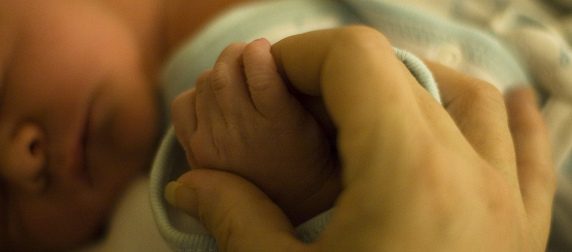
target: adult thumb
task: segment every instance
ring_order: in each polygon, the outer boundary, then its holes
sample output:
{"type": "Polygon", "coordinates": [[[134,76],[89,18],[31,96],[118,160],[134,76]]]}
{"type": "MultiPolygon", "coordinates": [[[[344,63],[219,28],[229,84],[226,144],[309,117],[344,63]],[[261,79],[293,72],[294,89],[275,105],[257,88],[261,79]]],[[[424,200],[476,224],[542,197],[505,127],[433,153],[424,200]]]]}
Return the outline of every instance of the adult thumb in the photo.
{"type": "Polygon", "coordinates": [[[284,213],[257,187],[247,180],[237,175],[221,171],[206,169],[194,169],[181,176],[177,181],[169,183],[165,190],[166,197],[170,203],[189,214],[199,218],[205,227],[215,238],[220,251],[301,251],[304,244],[297,239],[294,229],[284,213]]]}

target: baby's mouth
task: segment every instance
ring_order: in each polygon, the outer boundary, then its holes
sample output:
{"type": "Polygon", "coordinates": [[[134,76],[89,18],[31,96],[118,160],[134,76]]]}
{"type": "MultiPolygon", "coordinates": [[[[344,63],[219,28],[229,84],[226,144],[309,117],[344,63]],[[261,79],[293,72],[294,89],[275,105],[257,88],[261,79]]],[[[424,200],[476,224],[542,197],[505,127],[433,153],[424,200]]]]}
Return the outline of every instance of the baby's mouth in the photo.
{"type": "Polygon", "coordinates": [[[78,175],[80,180],[85,183],[89,186],[93,186],[93,174],[91,174],[89,158],[90,146],[94,136],[93,134],[94,128],[93,121],[94,114],[95,100],[97,96],[97,92],[89,102],[86,115],[85,117],[83,130],[80,136],[79,147],[79,160],[78,175]]]}
{"type": "Polygon", "coordinates": [[[67,153],[68,161],[64,168],[62,173],[71,183],[77,184],[91,186],[92,179],[89,173],[88,166],[87,155],[88,137],[88,133],[87,120],[84,120],[83,128],[81,128],[78,131],[77,139],[71,149],[68,149],[69,153],[67,153]]]}
{"type": "Polygon", "coordinates": [[[82,165],[79,170],[81,179],[89,186],[93,187],[100,183],[106,183],[101,179],[102,173],[100,170],[106,161],[106,129],[109,119],[109,115],[108,111],[109,103],[106,98],[104,89],[100,88],[94,92],[89,102],[84,122],[85,123],[80,143],[82,155],[81,154],[82,165]]]}
{"type": "MultiPolygon", "coordinates": [[[[81,180],[87,184],[91,186],[93,183],[91,175],[90,177],[89,168],[89,163],[87,159],[88,155],[87,156],[88,147],[87,149],[89,137],[88,139],[89,133],[89,119],[86,121],[86,125],[84,128],[83,134],[80,143],[80,156],[81,162],[80,160],[79,175],[81,180]]],[[[88,117],[89,118],[89,114],[88,117]]]]}

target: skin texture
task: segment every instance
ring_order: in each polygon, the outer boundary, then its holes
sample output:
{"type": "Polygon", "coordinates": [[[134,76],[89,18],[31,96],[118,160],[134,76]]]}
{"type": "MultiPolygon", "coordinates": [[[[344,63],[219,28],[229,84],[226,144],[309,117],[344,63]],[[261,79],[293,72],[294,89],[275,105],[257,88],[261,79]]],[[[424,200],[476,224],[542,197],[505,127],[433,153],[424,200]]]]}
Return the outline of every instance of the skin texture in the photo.
{"type": "Polygon", "coordinates": [[[132,178],[141,172],[150,161],[158,131],[158,118],[155,91],[143,73],[143,67],[134,37],[123,24],[97,6],[86,3],[59,1],[51,3],[38,2],[36,7],[26,11],[20,10],[22,6],[12,2],[11,11],[24,13],[13,19],[15,25],[10,27],[3,25],[11,33],[5,33],[8,43],[2,43],[2,73],[0,115],[0,172],[2,180],[2,247],[25,249],[49,248],[73,244],[93,236],[100,228],[114,204],[115,200],[132,178]]]}
{"type": "Polygon", "coordinates": [[[322,129],[315,119],[289,91],[276,69],[270,50],[270,43],[265,40],[258,40],[249,44],[239,43],[231,45],[222,52],[212,70],[207,71],[199,76],[196,87],[181,95],[173,102],[172,113],[177,116],[174,121],[175,131],[186,151],[189,162],[193,168],[207,168],[221,170],[238,174],[252,181],[270,196],[286,213],[292,222],[298,224],[331,207],[340,190],[339,173],[335,165],[330,143],[322,129]]]}
{"type": "MultiPolygon", "coordinates": [[[[157,138],[157,122],[153,83],[162,64],[180,43],[218,13],[233,5],[249,1],[231,0],[211,0],[206,10],[199,2],[146,0],[136,1],[120,0],[80,1],[58,0],[47,1],[27,0],[4,0],[0,6],[0,119],[0,217],[0,248],[7,249],[67,248],[76,246],[93,238],[97,234],[121,192],[131,179],[147,167],[157,138]],[[85,125],[89,125],[86,135],[81,133],[85,125]],[[81,153],[83,142],[86,146],[84,158],[81,153]],[[88,165],[80,165],[84,159],[88,165]]],[[[324,127],[321,117],[314,115],[324,127]]]]}
{"type": "Polygon", "coordinates": [[[200,1],[162,0],[127,1],[123,0],[56,0],[50,1],[28,0],[3,0],[0,4],[0,122],[0,240],[0,250],[27,250],[72,248],[94,239],[101,231],[118,198],[133,178],[148,170],[160,134],[156,78],[162,65],[179,44],[219,12],[244,0],[214,0],[208,11],[200,8],[200,1]]]}
{"type": "Polygon", "coordinates": [[[379,32],[363,27],[350,27],[339,29],[313,32],[288,38],[273,45],[272,52],[278,67],[295,87],[303,93],[323,96],[324,105],[337,130],[337,143],[342,169],[343,190],[336,203],[333,219],[315,243],[305,244],[297,239],[287,217],[261,190],[249,181],[231,173],[209,169],[192,170],[178,179],[179,185],[188,189],[192,196],[175,200],[182,209],[199,217],[206,227],[217,239],[219,247],[224,251],[415,251],[421,248],[427,251],[544,251],[548,235],[552,201],[556,185],[546,130],[537,108],[533,91],[527,88],[511,91],[506,99],[492,85],[433,63],[427,62],[440,86],[444,108],[425,92],[407,70],[394,56],[390,45],[379,32]]]}

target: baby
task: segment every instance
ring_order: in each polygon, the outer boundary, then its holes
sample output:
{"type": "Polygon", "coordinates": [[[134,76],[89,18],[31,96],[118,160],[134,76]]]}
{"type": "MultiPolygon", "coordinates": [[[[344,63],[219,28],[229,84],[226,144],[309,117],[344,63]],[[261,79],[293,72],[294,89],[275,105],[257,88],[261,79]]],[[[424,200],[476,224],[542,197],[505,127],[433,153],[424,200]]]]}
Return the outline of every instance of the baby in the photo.
{"type": "Polygon", "coordinates": [[[170,122],[161,122],[159,91],[157,76],[162,64],[179,45],[215,14],[233,4],[247,1],[241,0],[210,1],[206,10],[200,1],[160,0],[130,1],[112,0],[88,0],[84,1],[62,0],[43,1],[29,0],[3,0],[0,7],[0,120],[0,250],[17,251],[73,248],[100,235],[115,204],[130,181],[148,170],[161,134],[161,126],[170,122]]]}
{"type": "Polygon", "coordinates": [[[154,152],[159,132],[159,106],[155,88],[146,74],[136,39],[112,14],[97,4],[86,1],[19,1],[7,0],[0,5],[0,74],[0,178],[2,196],[0,206],[1,250],[28,250],[51,249],[74,246],[95,236],[100,232],[119,195],[132,179],[148,167],[154,152]]]}
{"type": "MultiPolygon", "coordinates": [[[[45,250],[74,248],[102,234],[108,218],[121,194],[133,178],[145,172],[154,156],[162,125],[170,122],[161,122],[159,88],[155,80],[163,63],[178,46],[201,25],[218,12],[230,6],[247,0],[213,1],[206,12],[199,2],[151,0],[125,3],[117,0],[84,1],[60,0],[46,1],[24,0],[4,0],[0,6],[0,139],[0,250],[45,250]],[[164,21],[167,25],[167,32],[156,26],[164,21]],[[166,10],[167,14],[152,10],[166,10]]],[[[274,96],[260,95],[271,100],[250,105],[252,114],[260,124],[250,125],[235,117],[236,131],[226,136],[216,136],[221,141],[228,141],[228,148],[240,148],[241,153],[230,152],[216,163],[211,163],[213,149],[196,149],[189,159],[209,168],[232,167],[241,159],[249,161],[236,168],[238,172],[252,166],[253,170],[245,170],[243,174],[259,184],[281,204],[295,223],[299,223],[330,207],[339,189],[338,175],[328,139],[317,123],[287,91],[275,72],[272,85],[283,88],[277,94],[285,100],[274,100],[274,96]],[[263,107],[270,101],[279,106],[287,99],[287,107],[263,107]],[[242,133],[252,134],[242,136],[252,142],[239,142],[242,133]],[[262,173],[259,167],[269,167],[262,173]]],[[[237,58],[243,53],[236,45],[223,54],[229,57],[221,60],[220,73],[205,74],[201,79],[208,80],[231,73],[233,78],[242,75],[236,71],[237,58]]],[[[264,73],[271,73],[270,58],[263,58],[264,73]]],[[[202,116],[215,116],[216,107],[209,107],[202,116]]],[[[200,102],[213,98],[214,93],[203,93],[210,96],[198,95],[200,102]]],[[[202,125],[199,131],[206,140],[212,132],[202,130],[202,125]]],[[[218,84],[226,86],[231,83],[222,79],[218,84]]],[[[209,83],[200,83],[199,87],[211,88],[209,83]]],[[[242,92],[242,98],[250,97],[249,92],[242,92]]],[[[226,103],[227,107],[237,104],[226,103]]]]}
{"type": "MultiPolygon", "coordinates": [[[[214,15],[233,4],[249,0],[216,0],[208,1],[160,0],[127,1],[119,0],[53,0],[49,1],[27,0],[3,0],[0,7],[0,162],[0,250],[33,250],[71,248],[90,240],[105,230],[105,223],[119,196],[132,179],[147,170],[156,150],[156,143],[161,134],[161,126],[170,123],[160,121],[157,76],[165,61],[184,40],[214,15]]],[[[339,188],[336,159],[332,147],[331,131],[324,127],[329,124],[315,111],[313,120],[283,88],[276,96],[289,101],[284,108],[274,107],[274,95],[252,96],[253,91],[238,90],[242,97],[241,109],[251,106],[247,114],[233,114],[234,102],[212,103],[220,97],[239,98],[219,92],[226,89],[214,89],[212,85],[227,86],[231,83],[223,80],[211,81],[222,76],[237,76],[237,61],[249,50],[239,51],[235,45],[223,54],[229,57],[220,61],[231,65],[214,67],[223,72],[203,74],[197,90],[188,94],[196,104],[208,104],[208,108],[196,110],[215,114],[197,114],[196,130],[187,131],[188,148],[198,145],[193,139],[200,131],[205,139],[216,139],[203,150],[195,147],[189,152],[189,160],[194,166],[223,169],[239,173],[263,188],[281,205],[293,222],[298,223],[329,207],[339,188]],[[246,159],[263,164],[258,166],[237,165],[238,158],[267,156],[283,160],[283,164],[267,159],[246,159]],[[237,153],[219,149],[224,146],[247,147],[253,151],[267,151],[271,154],[236,149],[237,153]],[[219,133],[220,122],[230,119],[232,131],[219,133]],[[254,125],[243,124],[239,116],[247,115],[256,120],[254,125]],[[285,111],[293,114],[268,118],[269,111],[285,111]],[[289,139],[295,132],[312,137],[310,141],[300,138],[289,139]],[[302,149],[288,148],[292,153],[281,153],[283,146],[295,147],[297,142],[302,149]],[[274,141],[249,136],[271,135],[274,141]],[[263,178],[271,172],[276,175],[271,181],[263,178]],[[201,85],[212,92],[199,93],[201,85]],[[212,99],[206,103],[199,102],[199,97],[212,99]],[[240,143],[241,137],[254,140],[240,143]],[[200,124],[213,127],[210,132],[200,124]],[[255,148],[260,146],[270,146],[267,150],[255,148]],[[227,140],[218,134],[227,134],[227,140]],[[268,170],[263,167],[270,162],[268,170]]],[[[270,73],[269,57],[253,58],[252,63],[262,59],[262,72],[270,73]]],[[[239,79],[257,92],[272,91],[258,88],[247,77],[239,79]]],[[[313,111],[314,100],[302,101],[306,109],[313,111]]],[[[275,75],[271,79],[274,87],[283,86],[275,75]]],[[[259,40],[254,48],[265,48],[259,40]]]]}

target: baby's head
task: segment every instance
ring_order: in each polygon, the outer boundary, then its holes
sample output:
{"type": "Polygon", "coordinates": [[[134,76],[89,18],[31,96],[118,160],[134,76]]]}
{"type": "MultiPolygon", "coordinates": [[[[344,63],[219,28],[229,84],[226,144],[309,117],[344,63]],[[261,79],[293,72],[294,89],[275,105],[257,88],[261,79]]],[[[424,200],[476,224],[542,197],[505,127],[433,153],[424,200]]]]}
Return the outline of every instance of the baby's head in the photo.
{"type": "Polygon", "coordinates": [[[3,0],[0,7],[0,249],[20,250],[44,248],[58,248],[74,246],[93,237],[102,228],[116,201],[129,181],[147,167],[153,155],[159,126],[155,89],[144,73],[139,47],[128,27],[99,5],[90,4],[86,1],[56,0],[3,0]]]}

